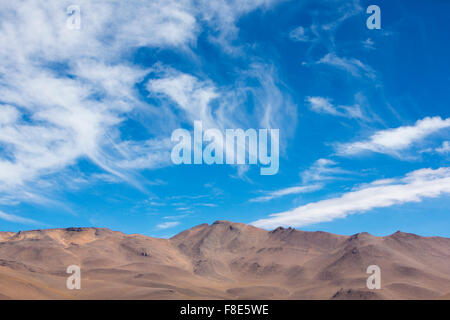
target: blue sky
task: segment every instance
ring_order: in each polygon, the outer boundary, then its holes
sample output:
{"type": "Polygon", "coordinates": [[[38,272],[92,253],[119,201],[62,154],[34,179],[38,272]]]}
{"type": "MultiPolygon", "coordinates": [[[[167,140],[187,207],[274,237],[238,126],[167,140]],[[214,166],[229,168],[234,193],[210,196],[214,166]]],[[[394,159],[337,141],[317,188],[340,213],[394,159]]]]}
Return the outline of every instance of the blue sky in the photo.
{"type": "Polygon", "coordinates": [[[399,230],[426,235],[450,236],[450,170],[449,166],[450,134],[449,90],[450,84],[449,1],[284,1],[268,0],[228,1],[185,0],[181,1],[40,1],[29,0],[1,3],[0,8],[0,231],[77,226],[93,226],[166,238],[198,224],[222,220],[250,223],[270,230],[279,225],[344,234],[366,231],[376,235],[386,235],[399,230]],[[259,165],[174,165],[169,157],[172,147],[171,134],[177,127],[191,130],[195,119],[212,128],[276,128],[280,130],[280,165],[277,175],[260,175],[259,165]],[[368,29],[366,8],[374,3],[381,8],[381,29],[368,29]],[[67,28],[68,5],[78,5],[81,13],[79,29],[67,28]]]}

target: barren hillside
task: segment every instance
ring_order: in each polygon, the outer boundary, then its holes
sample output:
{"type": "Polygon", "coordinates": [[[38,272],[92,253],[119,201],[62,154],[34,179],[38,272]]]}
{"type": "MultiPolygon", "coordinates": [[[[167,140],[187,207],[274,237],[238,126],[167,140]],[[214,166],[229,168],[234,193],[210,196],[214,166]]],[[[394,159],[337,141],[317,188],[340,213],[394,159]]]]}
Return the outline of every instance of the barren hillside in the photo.
{"type": "Polygon", "coordinates": [[[424,237],[400,232],[384,237],[376,237],[366,233],[344,236],[321,232],[307,232],[294,229],[278,228],[270,232],[244,224],[218,221],[211,225],[203,224],[183,232],[170,239],[158,239],[140,235],[128,235],[106,229],[92,228],[75,228],[28,231],[16,233],[0,232],[0,299],[224,299],[448,299],[450,290],[450,239],[439,237],[424,237]],[[81,266],[82,290],[67,290],[66,285],[66,268],[70,265],[81,266]],[[369,265],[378,265],[381,269],[382,286],[380,290],[370,290],[366,288],[366,270],[369,265]]]}

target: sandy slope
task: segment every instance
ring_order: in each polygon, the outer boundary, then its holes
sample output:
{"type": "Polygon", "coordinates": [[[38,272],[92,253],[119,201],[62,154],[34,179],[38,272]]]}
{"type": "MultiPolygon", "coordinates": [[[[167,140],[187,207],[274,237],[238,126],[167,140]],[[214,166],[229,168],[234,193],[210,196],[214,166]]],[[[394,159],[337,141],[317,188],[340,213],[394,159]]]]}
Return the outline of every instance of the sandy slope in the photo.
{"type": "Polygon", "coordinates": [[[243,224],[218,221],[211,225],[203,224],[183,232],[170,239],[159,239],[138,235],[128,235],[106,229],[92,228],[79,228],[40,230],[15,233],[0,232],[0,299],[213,299],[231,298],[240,299],[450,299],[450,239],[438,237],[424,237],[400,232],[384,237],[376,237],[363,232],[352,236],[343,236],[320,232],[306,232],[293,229],[278,228],[270,232],[243,224]],[[66,290],[66,267],[74,264],[80,266],[82,271],[82,290],[66,290]],[[366,267],[373,264],[379,265],[382,275],[382,287],[379,291],[366,289],[366,267]]]}

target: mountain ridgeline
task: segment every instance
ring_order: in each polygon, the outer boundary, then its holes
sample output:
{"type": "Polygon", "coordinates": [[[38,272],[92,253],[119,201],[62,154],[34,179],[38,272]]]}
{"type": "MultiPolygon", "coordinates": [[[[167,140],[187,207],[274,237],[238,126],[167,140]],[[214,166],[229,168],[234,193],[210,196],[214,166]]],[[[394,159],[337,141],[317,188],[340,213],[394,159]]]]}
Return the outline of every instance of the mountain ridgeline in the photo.
{"type": "Polygon", "coordinates": [[[289,228],[278,228],[270,232],[248,225],[217,220],[211,225],[203,224],[187,230],[169,239],[159,239],[136,234],[129,235],[101,228],[74,228],[24,231],[16,233],[0,231],[0,299],[441,299],[450,299],[450,239],[441,237],[426,237],[400,232],[384,237],[376,237],[364,232],[349,236],[336,235],[324,232],[307,232],[289,228]],[[70,290],[66,289],[67,269],[72,264],[81,268],[81,290],[70,290]],[[381,289],[367,289],[366,282],[369,275],[366,271],[369,265],[378,265],[381,271],[381,289]]]}

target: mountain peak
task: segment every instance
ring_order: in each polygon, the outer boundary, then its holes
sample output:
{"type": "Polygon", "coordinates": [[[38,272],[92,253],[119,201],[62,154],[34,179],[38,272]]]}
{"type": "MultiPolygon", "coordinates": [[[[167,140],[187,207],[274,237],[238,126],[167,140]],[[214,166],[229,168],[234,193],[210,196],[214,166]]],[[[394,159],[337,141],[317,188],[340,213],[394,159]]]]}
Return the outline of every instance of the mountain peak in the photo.
{"type": "Polygon", "coordinates": [[[232,222],[225,220],[216,220],[216,221],[211,224],[214,225],[221,225],[219,224],[231,225],[232,223],[232,222]]]}
{"type": "Polygon", "coordinates": [[[286,228],[281,226],[278,227],[270,231],[269,233],[273,234],[285,232],[291,232],[295,230],[297,230],[291,227],[286,228]]]}
{"type": "Polygon", "coordinates": [[[349,242],[357,240],[367,240],[376,238],[376,237],[367,232],[361,232],[359,233],[354,234],[350,236],[349,236],[348,240],[349,242]]]}
{"type": "Polygon", "coordinates": [[[400,239],[417,239],[422,237],[413,233],[409,233],[403,232],[399,230],[394,233],[388,236],[389,238],[400,239]]]}

